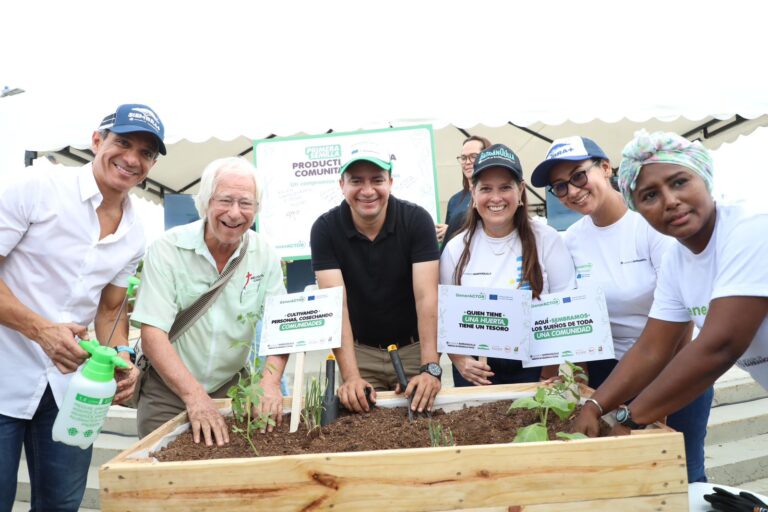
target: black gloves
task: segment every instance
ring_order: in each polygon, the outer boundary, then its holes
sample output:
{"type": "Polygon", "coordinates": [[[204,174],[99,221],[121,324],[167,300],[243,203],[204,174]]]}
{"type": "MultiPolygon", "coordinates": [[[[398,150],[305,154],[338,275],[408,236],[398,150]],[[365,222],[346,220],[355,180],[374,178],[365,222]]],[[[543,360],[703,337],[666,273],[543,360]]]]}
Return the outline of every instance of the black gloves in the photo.
{"type": "Polygon", "coordinates": [[[714,493],[703,495],[704,499],[711,504],[712,508],[716,511],[727,512],[768,512],[768,505],[748,492],[743,491],[736,495],[721,488],[717,487],[713,487],[714,493]]]}

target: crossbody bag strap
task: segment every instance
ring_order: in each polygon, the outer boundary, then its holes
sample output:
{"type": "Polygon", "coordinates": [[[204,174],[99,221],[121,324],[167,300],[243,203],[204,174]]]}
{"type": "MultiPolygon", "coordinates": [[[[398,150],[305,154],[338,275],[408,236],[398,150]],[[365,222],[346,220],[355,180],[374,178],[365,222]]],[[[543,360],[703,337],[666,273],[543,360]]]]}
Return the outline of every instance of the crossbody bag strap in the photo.
{"type": "Polygon", "coordinates": [[[168,333],[170,342],[173,343],[198,319],[206,312],[219,296],[227,283],[240,263],[245,257],[247,251],[249,239],[248,233],[246,233],[243,245],[240,253],[223,271],[209,289],[205,292],[192,304],[178,313],[168,333]]]}

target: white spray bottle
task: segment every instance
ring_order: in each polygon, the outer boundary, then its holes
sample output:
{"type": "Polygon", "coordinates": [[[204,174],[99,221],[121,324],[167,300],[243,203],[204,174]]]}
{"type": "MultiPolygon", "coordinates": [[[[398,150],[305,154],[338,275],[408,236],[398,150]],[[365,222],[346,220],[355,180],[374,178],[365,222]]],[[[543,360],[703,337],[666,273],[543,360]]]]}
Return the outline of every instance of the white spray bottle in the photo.
{"type": "Polygon", "coordinates": [[[98,340],[80,340],[79,345],[91,355],[83,367],[76,372],[69,384],[62,404],[53,426],[52,433],[52,440],[86,449],[93,443],[100,432],[115,394],[117,385],[114,379],[114,366],[128,368],[129,364],[122,359],[113,348],[99,345],[98,340]]]}

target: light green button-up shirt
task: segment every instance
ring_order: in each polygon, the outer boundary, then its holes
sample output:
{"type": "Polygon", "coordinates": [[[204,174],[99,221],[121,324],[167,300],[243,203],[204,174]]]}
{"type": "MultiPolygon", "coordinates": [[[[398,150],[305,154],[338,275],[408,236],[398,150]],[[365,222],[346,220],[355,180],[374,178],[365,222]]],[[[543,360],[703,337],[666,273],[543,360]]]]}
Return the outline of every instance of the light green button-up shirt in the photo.
{"type": "MultiPolygon", "coordinates": [[[[248,322],[237,321],[238,315],[255,314],[257,320],[263,317],[265,296],[286,294],[279,257],[260,235],[248,230],[249,242],[246,255],[215,302],[173,345],[183,363],[209,393],[220,387],[246,364],[250,346],[256,336],[248,322]]],[[[204,221],[199,221],[171,229],[149,247],[145,258],[140,289],[132,319],[168,332],[178,312],[190,305],[210,287],[219,275],[213,258],[204,241],[204,221]]],[[[231,256],[230,261],[240,253],[239,249],[231,256]]]]}

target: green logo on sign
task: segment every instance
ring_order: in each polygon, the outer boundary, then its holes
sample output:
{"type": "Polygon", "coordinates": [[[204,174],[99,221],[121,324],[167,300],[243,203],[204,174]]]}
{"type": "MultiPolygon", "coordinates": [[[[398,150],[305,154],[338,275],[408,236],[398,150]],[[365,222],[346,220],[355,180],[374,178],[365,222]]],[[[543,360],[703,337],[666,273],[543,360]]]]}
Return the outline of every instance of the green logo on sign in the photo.
{"type": "Polygon", "coordinates": [[[323,145],[321,146],[317,146],[307,147],[305,150],[306,157],[311,160],[320,159],[339,158],[341,155],[341,145],[323,145]]]}

